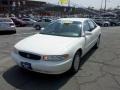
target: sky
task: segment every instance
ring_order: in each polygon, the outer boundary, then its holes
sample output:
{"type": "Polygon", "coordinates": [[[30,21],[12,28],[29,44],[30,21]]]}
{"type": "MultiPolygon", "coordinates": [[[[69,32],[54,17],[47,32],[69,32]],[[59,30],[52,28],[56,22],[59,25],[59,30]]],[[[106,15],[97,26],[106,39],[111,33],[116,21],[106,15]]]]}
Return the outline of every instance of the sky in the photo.
{"type": "MultiPolygon", "coordinates": [[[[101,8],[101,4],[102,0],[70,0],[71,4],[71,6],[74,6],[79,7],[77,6],[82,7],[90,7],[88,6],[93,7],[96,9],[100,9],[101,8]]],[[[114,8],[118,6],[119,5],[120,7],[120,0],[107,0],[107,8],[114,8]]],[[[58,3],[59,0],[32,0],[35,1],[44,1],[55,4],[59,4],[58,3]]],[[[103,0],[103,9],[105,5],[105,0],[103,0]]]]}

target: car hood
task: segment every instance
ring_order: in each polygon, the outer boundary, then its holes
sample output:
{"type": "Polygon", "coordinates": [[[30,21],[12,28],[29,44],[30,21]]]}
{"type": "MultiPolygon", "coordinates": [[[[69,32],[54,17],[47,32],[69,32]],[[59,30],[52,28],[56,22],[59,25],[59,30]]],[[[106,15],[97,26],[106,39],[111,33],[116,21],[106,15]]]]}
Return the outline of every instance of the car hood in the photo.
{"type": "Polygon", "coordinates": [[[71,37],[67,37],[55,36],[49,35],[37,34],[35,35],[34,35],[22,40],[15,45],[15,48],[21,51],[24,51],[38,54],[45,55],[59,55],[67,53],[68,50],[76,44],[79,39],[77,38],[71,37]]]}

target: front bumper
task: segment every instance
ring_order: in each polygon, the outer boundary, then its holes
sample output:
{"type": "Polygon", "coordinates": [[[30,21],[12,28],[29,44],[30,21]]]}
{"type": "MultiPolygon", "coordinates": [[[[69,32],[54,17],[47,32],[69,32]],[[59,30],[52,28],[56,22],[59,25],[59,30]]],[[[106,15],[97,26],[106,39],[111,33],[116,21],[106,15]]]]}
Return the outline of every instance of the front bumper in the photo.
{"type": "Polygon", "coordinates": [[[17,54],[13,53],[11,54],[14,61],[21,67],[22,67],[21,64],[21,62],[26,62],[31,64],[32,70],[32,71],[48,74],[61,74],[67,71],[71,68],[72,63],[72,59],[71,59],[64,61],[45,61],[41,60],[37,61],[28,59],[20,56],[17,54]]]}

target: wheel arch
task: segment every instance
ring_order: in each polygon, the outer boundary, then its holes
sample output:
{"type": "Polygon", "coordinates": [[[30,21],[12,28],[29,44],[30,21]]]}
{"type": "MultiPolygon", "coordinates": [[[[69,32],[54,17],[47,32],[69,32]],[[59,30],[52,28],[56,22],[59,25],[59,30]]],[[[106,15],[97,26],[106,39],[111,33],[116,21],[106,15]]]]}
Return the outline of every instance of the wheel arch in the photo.
{"type": "Polygon", "coordinates": [[[77,53],[78,51],[81,55],[82,57],[83,51],[80,47],[76,52],[77,53]]]}

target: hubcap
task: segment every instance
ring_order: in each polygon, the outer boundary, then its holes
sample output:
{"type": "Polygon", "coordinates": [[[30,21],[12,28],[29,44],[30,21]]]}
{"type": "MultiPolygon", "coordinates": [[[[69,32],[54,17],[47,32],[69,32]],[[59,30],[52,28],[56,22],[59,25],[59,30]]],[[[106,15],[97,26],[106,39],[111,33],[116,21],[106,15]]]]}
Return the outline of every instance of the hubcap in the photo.
{"type": "Polygon", "coordinates": [[[76,55],[74,62],[74,69],[77,71],[79,67],[80,57],[79,55],[76,55]]]}

